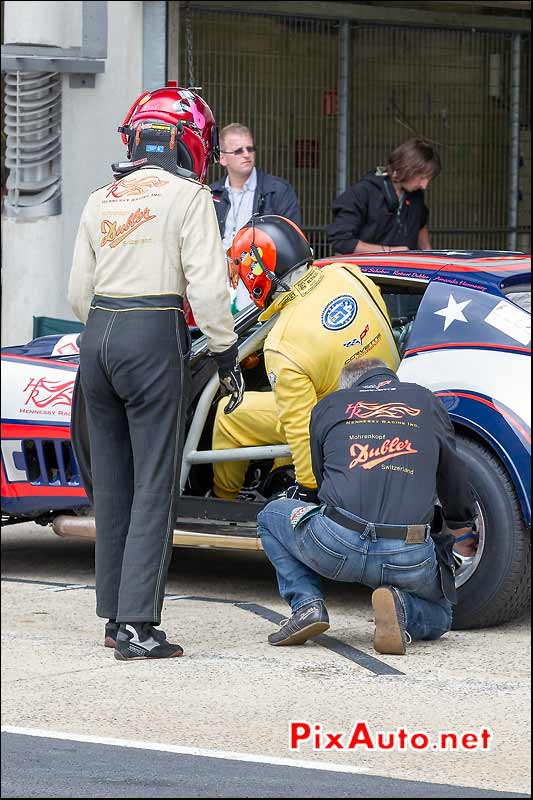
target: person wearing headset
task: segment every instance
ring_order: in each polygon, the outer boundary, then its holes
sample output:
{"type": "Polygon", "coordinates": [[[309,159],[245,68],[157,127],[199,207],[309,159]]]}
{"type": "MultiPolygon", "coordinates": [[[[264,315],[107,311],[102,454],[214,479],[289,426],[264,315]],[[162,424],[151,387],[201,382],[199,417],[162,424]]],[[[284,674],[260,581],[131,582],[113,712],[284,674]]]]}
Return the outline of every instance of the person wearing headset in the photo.
{"type": "MultiPolygon", "coordinates": [[[[251,220],[234,238],[229,257],[229,265],[235,281],[241,280],[253,301],[263,311],[258,320],[265,321],[277,314],[277,320],[265,339],[263,350],[266,370],[272,391],[246,391],[241,405],[229,418],[218,405],[213,432],[213,449],[229,449],[245,446],[289,444],[295,469],[296,483],[289,491],[289,495],[311,502],[316,499],[317,483],[312,469],[309,430],[311,411],[319,400],[337,389],[340,373],[345,365],[370,353],[380,358],[393,370],[399,365],[399,355],[387,310],[378,286],[353,263],[336,262],[321,268],[314,267],[312,250],[304,234],[293,222],[278,215],[265,215],[251,220]]],[[[245,460],[214,463],[214,496],[224,499],[234,500],[242,488],[248,464],[245,460]]]]}
{"type": "MultiPolygon", "coordinates": [[[[218,155],[217,128],[211,109],[198,94],[169,82],[166,87],[143,93],[134,103],[119,130],[127,147],[128,161],[112,165],[116,180],[91,194],[81,215],[67,295],[75,314],[85,325],[80,344],[80,364],[73,408],[85,407],[89,441],[90,481],[83,481],[94,502],[96,525],[96,614],[106,620],[104,645],[114,647],[117,660],[164,658],[182,656],[182,646],[167,641],[165,633],[158,628],[170,558],[191,379],[189,366],[190,336],[182,311],[185,293],[217,364],[222,391],[231,397],[225,400],[223,413],[232,413],[242,400],[244,386],[240,368],[227,282],[227,268],[209,188],[204,185],[208,164],[218,155]]],[[[83,476],[81,441],[74,426],[72,439],[83,476]]]]}
{"type": "MultiPolygon", "coordinates": [[[[285,180],[267,173],[255,167],[256,149],[252,134],[248,127],[237,123],[231,123],[220,131],[220,163],[226,170],[226,176],[211,184],[211,188],[224,249],[228,250],[236,233],[248,222],[253,214],[274,214],[283,216],[301,226],[301,212],[297,197],[291,185],[285,180]]],[[[245,286],[240,284],[232,294],[232,310],[235,314],[251,302],[245,286]]]]}

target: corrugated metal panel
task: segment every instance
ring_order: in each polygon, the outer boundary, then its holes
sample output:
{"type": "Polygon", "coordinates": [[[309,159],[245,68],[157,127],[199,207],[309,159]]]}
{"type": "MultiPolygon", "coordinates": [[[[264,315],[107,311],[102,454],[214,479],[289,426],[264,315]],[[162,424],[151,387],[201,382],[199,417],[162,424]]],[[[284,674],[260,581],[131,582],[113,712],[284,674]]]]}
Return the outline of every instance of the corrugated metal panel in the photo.
{"type": "MultiPolygon", "coordinates": [[[[415,28],[350,22],[349,49],[348,183],[354,182],[376,164],[382,164],[390,150],[413,135],[422,135],[437,144],[443,163],[443,172],[427,191],[433,247],[506,249],[510,128],[509,92],[511,35],[505,33],[415,28]]],[[[339,25],[338,21],[200,9],[193,6],[189,9],[194,83],[203,87],[203,95],[213,108],[220,127],[232,122],[242,122],[252,129],[258,147],[257,166],[291,181],[302,205],[304,225],[318,256],[328,253],[324,230],[331,217],[330,205],[336,193],[338,126],[339,25]]],[[[180,26],[180,83],[188,83],[187,26],[183,15],[180,26]]],[[[529,38],[523,43],[529,65],[529,38]]],[[[213,180],[221,173],[218,167],[209,176],[213,180]]],[[[522,102],[529,112],[529,99],[522,102]]]]}
{"type": "Polygon", "coordinates": [[[527,36],[522,38],[521,96],[520,119],[520,145],[519,180],[518,227],[517,243],[518,249],[530,251],[531,243],[531,53],[530,40],[527,36]]]}
{"type": "Polygon", "coordinates": [[[5,77],[5,116],[4,121],[7,140],[5,163],[10,172],[7,181],[7,196],[4,203],[6,215],[22,218],[31,218],[39,216],[49,216],[60,213],[61,189],[60,161],[61,157],[61,78],[58,73],[6,72],[5,77]]]}
{"type": "Polygon", "coordinates": [[[384,164],[389,150],[412,136],[421,136],[434,143],[440,154],[443,167],[441,174],[427,190],[433,246],[440,248],[505,248],[506,241],[509,129],[509,71],[510,37],[504,34],[438,30],[412,29],[400,27],[363,26],[354,29],[352,43],[353,74],[358,77],[352,87],[352,131],[351,176],[354,181],[376,163],[384,164]]]}

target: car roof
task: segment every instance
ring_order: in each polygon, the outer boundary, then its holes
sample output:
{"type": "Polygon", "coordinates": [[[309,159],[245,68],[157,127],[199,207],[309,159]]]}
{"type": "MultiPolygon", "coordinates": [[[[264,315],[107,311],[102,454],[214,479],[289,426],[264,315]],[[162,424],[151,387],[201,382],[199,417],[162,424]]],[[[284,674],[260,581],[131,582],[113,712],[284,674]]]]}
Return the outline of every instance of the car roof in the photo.
{"type": "Polygon", "coordinates": [[[341,255],[320,259],[313,263],[319,267],[338,262],[352,263],[360,266],[364,273],[384,276],[417,278],[432,281],[437,273],[446,273],[446,277],[451,279],[455,277],[459,280],[474,279],[477,283],[499,289],[506,284],[529,283],[531,279],[531,258],[530,254],[501,251],[470,251],[448,250],[446,251],[411,251],[388,254],[377,253],[357,255],[341,255]]]}

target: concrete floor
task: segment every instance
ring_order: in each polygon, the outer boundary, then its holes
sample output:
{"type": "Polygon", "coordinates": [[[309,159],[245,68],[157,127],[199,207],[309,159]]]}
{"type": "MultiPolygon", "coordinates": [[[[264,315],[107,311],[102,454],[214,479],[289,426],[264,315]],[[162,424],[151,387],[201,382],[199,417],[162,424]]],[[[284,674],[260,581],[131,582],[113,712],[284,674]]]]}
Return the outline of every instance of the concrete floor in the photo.
{"type": "Polygon", "coordinates": [[[59,539],[46,529],[30,524],[4,528],[2,535],[2,725],[126,739],[346,765],[375,775],[512,792],[530,792],[530,623],[528,617],[498,628],[449,634],[440,641],[412,644],[406,657],[378,656],[372,649],[370,590],[345,584],[327,583],[327,600],[331,621],[329,635],[403,673],[383,676],[311,641],[301,648],[273,648],[265,641],[274,623],[225,601],[250,601],[285,615],[287,610],[277,593],[273,573],[263,554],[175,550],[166,589],[169,596],[192,595],[195,599],[168,599],[164,606],[162,628],[185,648],[184,658],[160,662],[117,663],[111,650],[103,648],[103,623],[94,616],[95,597],[93,588],[70,588],[48,584],[94,585],[93,546],[90,542],[59,539]],[[356,721],[366,721],[369,731],[425,731],[434,742],[439,731],[492,731],[492,744],[488,751],[437,752],[356,750],[315,752],[309,743],[293,754],[288,749],[289,721],[303,719],[328,731],[349,733],[356,721]]]}

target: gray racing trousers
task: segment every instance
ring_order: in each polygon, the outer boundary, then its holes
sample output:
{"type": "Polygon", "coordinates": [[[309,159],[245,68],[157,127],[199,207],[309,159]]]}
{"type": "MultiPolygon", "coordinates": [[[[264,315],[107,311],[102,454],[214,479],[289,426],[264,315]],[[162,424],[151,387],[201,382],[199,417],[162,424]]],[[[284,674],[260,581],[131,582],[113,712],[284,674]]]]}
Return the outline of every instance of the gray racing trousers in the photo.
{"type": "Polygon", "coordinates": [[[80,380],[86,408],[96,526],[96,612],[98,616],[124,622],[148,622],[159,625],[167,575],[172,549],[172,537],[176,514],[186,415],[189,401],[191,380],[189,367],[190,335],[183,316],[181,298],[176,295],[115,298],[95,296],[80,344],[80,380]]]}

